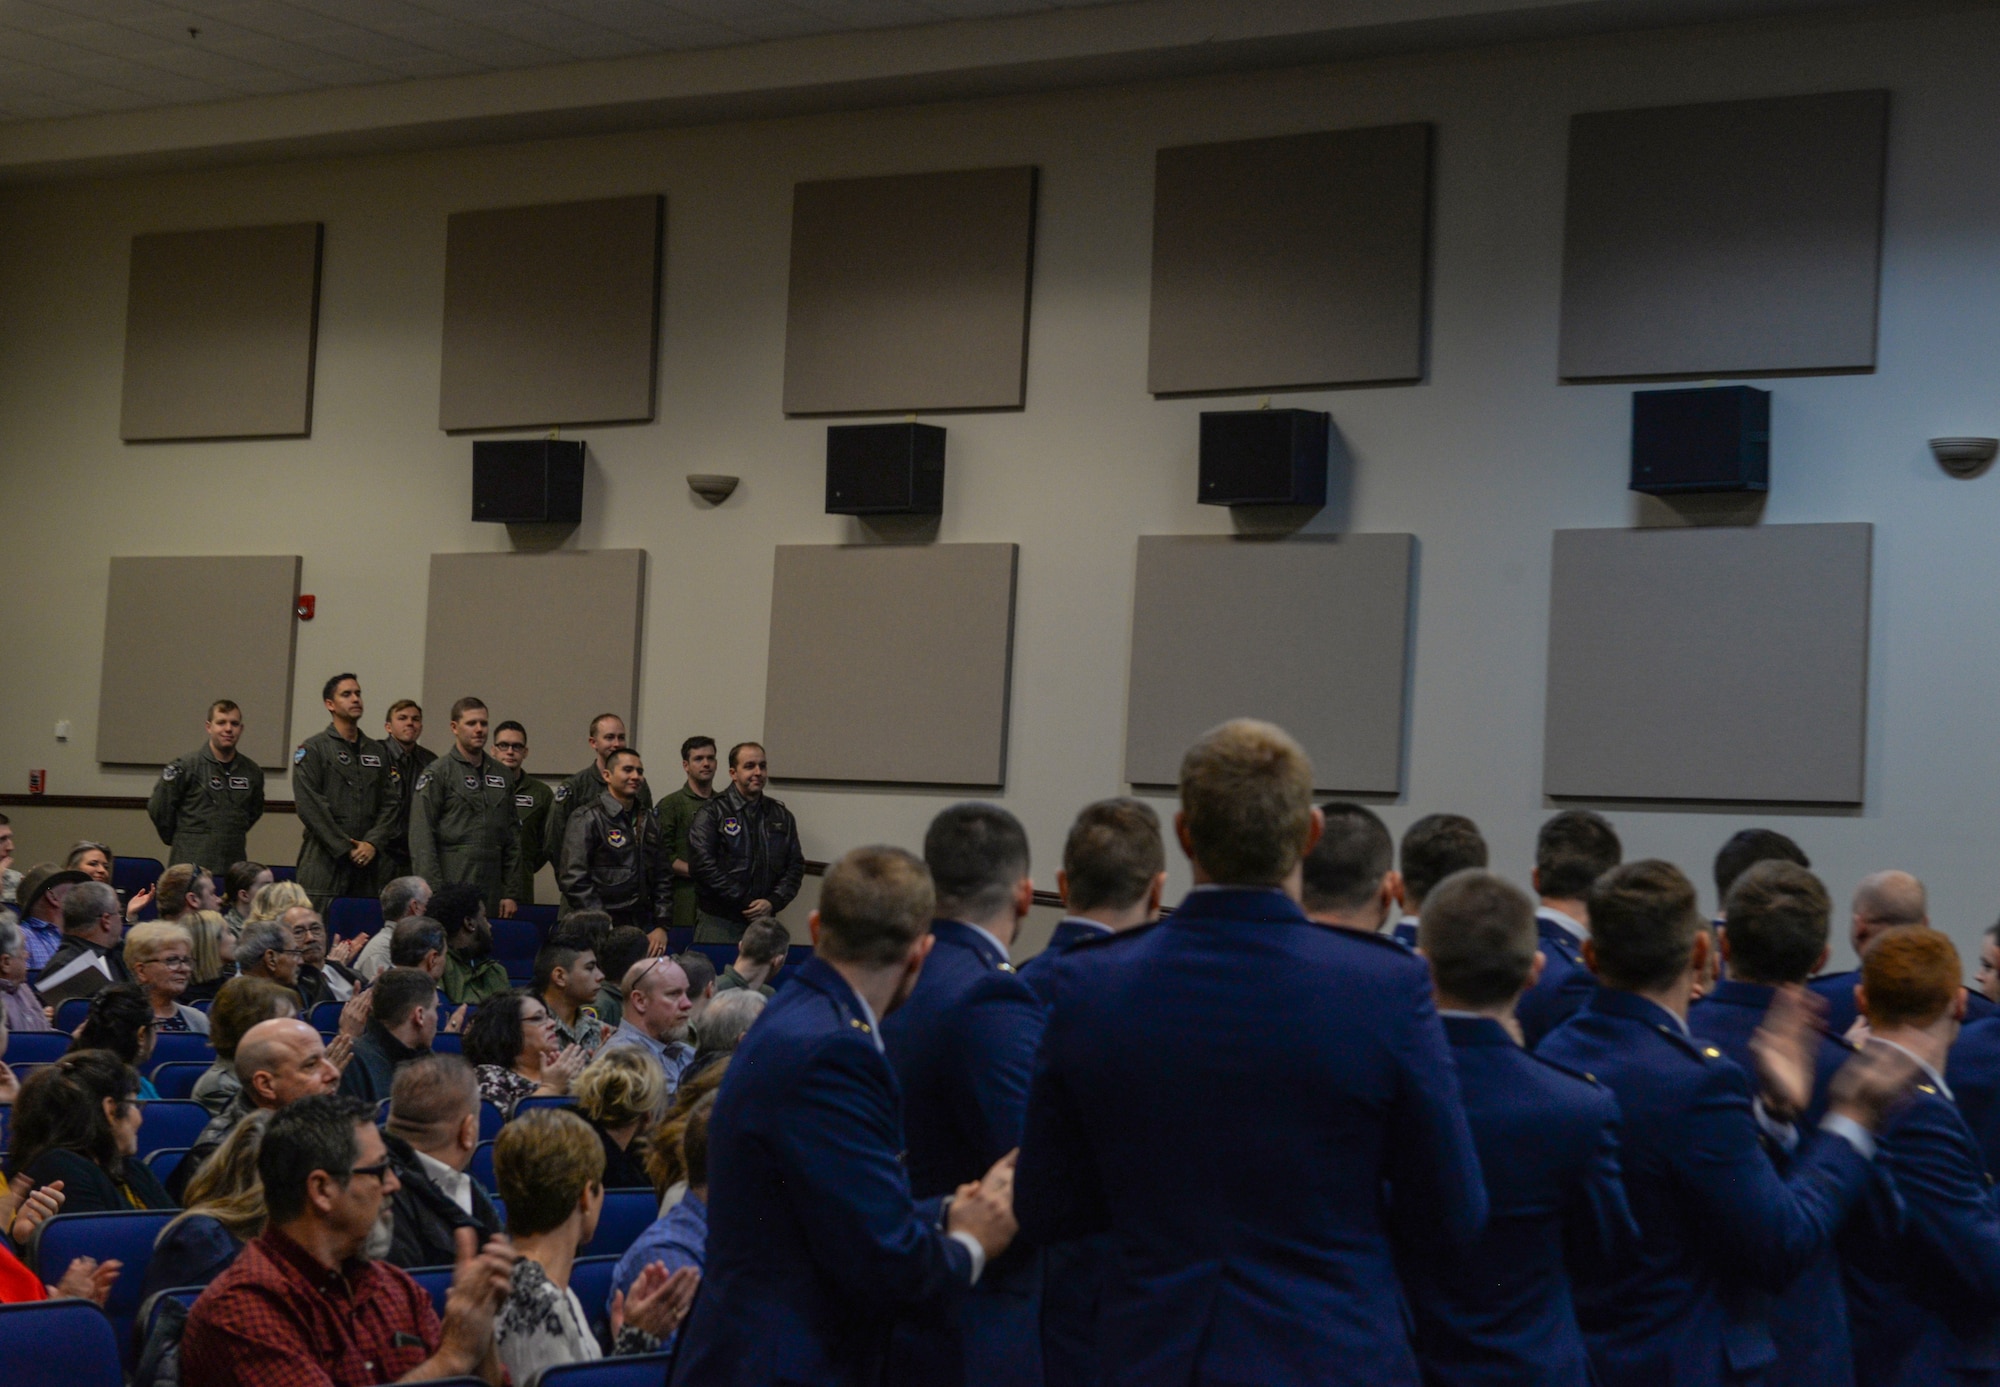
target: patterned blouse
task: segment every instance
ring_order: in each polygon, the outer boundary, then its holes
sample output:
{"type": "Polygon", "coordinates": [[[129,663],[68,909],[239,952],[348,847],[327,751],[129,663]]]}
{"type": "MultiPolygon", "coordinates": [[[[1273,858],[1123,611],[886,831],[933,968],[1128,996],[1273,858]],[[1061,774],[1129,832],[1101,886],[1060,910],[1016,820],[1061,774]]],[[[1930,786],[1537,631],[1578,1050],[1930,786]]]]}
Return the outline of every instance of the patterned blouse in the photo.
{"type": "Polygon", "coordinates": [[[481,1099],[496,1106],[507,1120],[511,1120],[516,1106],[521,1099],[533,1095],[540,1086],[538,1082],[508,1068],[490,1064],[477,1065],[478,1087],[481,1099]]]}
{"type": "MultiPolygon", "coordinates": [[[[513,1268],[511,1294],[496,1316],[494,1328],[495,1349],[516,1387],[535,1387],[545,1370],[570,1363],[599,1360],[603,1355],[584,1308],[572,1289],[553,1285],[540,1264],[523,1257],[513,1268]]],[[[632,1325],[621,1330],[612,1352],[619,1355],[656,1352],[660,1342],[632,1325]]]]}

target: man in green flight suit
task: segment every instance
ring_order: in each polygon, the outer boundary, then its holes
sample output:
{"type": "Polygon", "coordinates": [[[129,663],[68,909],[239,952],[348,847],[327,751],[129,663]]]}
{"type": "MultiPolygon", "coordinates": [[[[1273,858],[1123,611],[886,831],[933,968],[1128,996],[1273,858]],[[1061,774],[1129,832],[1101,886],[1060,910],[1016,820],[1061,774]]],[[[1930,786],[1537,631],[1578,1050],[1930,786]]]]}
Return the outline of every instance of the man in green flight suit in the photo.
{"type": "MultiPolygon", "coordinates": [[[[563,866],[561,855],[569,817],[577,807],[591,803],[606,792],[606,763],[610,756],[627,745],[627,730],[622,718],[612,713],[601,713],[591,720],[587,739],[593,751],[593,760],[554,789],[553,804],[547,817],[543,845],[544,860],[554,864],[559,875],[563,866]]],[[[651,810],[654,802],[648,785],[642,780],[634,804],[637,811],[651,810]]]]}
{"type": "MultiPolygon", "coordinates": [[[[674,883],[673,928],[691,930],[697,925],[696,891],[688,863],[688,834],[695,815],[714,794],[713,783],[718,761],[717,745],[713,738],[695,735],[682,742],[681,754],[686,784],[661,800],[657,815],[665,845],[671,858],[674,883]]],[[[663,936],[659,941],[663,949],[666,941],[663,936]]]]}
{"type": "Polygon", "coordinates": [[[520,862],[519,823],[504,765],[485,753],[489,713],[481,700],[467,696],[452,704],[450,725],[454,745],[419,775],[408,830],[414,872],[436,889],[460,881],[478,886],[483,901],[502,919],[516,914],[517,900],[506,893],[520,862]]]}
{"type": "Polygon", "coordinates": [[[263,814],[265,792],[264,773],[252,759],[236,750],[243,728],[242,713],[236,703],[223,698],[212,703],[206,721],[207,741],[202,747],[165,766],[151,794],[147,811],[162,841],[170,845],[169,863],[191,863],[217,875],[247,856],[247,831],[263,814]]]}
{"type": "Polygon", "coordinates": [[[389,748],[358,731],[364,705],[358,677],[349,671],[330,678],[323,687],[323,703],[331,717],[331,725],[302,744],[294,754],[293,791],[304,834],[297,858],[297,880],[322,915],[336,896],[375,896],[402,800],[402,789],[389,748]]]}
{"type": "Polygon", "coordinates": [[[528,744],[523,724],[511,720],[500,723],[491,736],[494,756],[506,768],[510,791],[519,821],[520,862],[504,894],[520,904],[533,904],[535,875],[548,859],[544,849],[546,822],[555,798],[547,783],[523,770],[528,744]]]}

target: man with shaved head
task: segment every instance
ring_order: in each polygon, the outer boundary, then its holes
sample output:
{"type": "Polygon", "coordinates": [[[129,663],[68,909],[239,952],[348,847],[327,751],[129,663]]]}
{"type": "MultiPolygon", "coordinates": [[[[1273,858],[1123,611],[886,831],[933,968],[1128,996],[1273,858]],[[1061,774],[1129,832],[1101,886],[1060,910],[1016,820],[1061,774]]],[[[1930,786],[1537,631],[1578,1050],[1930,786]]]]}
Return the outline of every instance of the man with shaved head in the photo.
{"type": "Polygon", "coordinates": [[[242,1087],[231,1103],[211,1120],[175,1170],[168,1188],[177,1201],[182,1199],[189,1179],[242,1120],[257,1109],[275,1110],[308,1095],[335,1092],[340,1080],[340,1071],[328,1058],[325,1042],[313,1027],[297,1018],[279,1018],[258,1023],[244,1034],[235,1051],[235,1068],[242,1087]]]}
{"type": "MultiPolygon", "coordinates": [[[[1857,960],[1875,939],[1893,930],[1929,926],[1927,892],[1921,880],[1902,870],[1884,870],[1865,876],[1854,891],[1849,941],[1857,960]]],[[[1858,969],[1814,977],[1808,986],[1827,1001],[1826,1030],[1835,1035],[1843,1035],[1853,1026],[1858,1014],[1855,989],[1862,976],[1858,969]]],[[[1965,1020],[1969,1022],[1997,1014],[2000,1009],[1979,994],[1968,993],[1965,1020]]]]}
{"type": "Polygon", "coordinates": [[[650,957],[631,964],[623,978],[624,1001],[621,1022],[600,1053],[608,1053],[615,1048],[633,1046],[656,1062],[665,1076],[670,1095],[677,1090],[682,1077],[694,1058],[696,1048],[688,1042],[689,1020],[693,1008],[686,973],[674,958],[650,957]]]}

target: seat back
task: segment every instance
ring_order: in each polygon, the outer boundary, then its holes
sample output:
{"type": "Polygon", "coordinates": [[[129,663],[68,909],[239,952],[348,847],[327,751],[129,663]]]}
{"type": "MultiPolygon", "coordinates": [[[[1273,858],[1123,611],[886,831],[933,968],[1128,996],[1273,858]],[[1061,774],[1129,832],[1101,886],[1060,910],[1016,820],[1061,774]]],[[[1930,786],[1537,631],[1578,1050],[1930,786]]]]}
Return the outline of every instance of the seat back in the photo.
{"type": "Polygon", "coordinates": [[[190,1100],[172,1100],[160,1099],[141,1103],[142,1120],[137,1139],[139,1153],[142,1157],[153,1151],[173,1147],[191,1147],[213,1117],[204,1106],[190,1100]]]}
{"type": "Polygon", "coordinates": [[[558,906],[552,905],[521,904],[514,918],[536,926],[544,937],[554,928],[557,922],[558,906]]]}
{"type": "Polygon", "coordinates": [[[11,1031],[7,1037],[6,1058],[13,1065],[27,1063],[38,1064],[51,1063],[66,1053],[71,1043],[71,1035],[60,1031],[11,1031]]]}
{"type": "Polygon", "coordinates": [[[95,1305],[78,1299],[0,1305],[0,1363],[6,1364],[5,1379],[9,1387],[121,1387],[124,1377],[116,1330],[95,1305]]]}
{"type": "Polygon", "coordinates": [[[409,1274],[431,1297],[438,1315],[442,1317],[445,1311],[447,1296],[455,1268],[450,1266],[407,1268],[409,1274]]]}
{"type": "Polygon", "coordinates": [[[578,1100],[568,1095],[526,1097],[519,1100],[515,1108],[515,1116],[520,1116],[530,1111],[547,1108],[559,1108],[576,1109],[578,1100]]]}
{"type": "Polygon", "coordinates": [[[493,956],[510,965],[524,962],[531,972],[534,959],[541,946],[542,932],[531,922],[518,918],[490,920],[493,937],[493,956]]]}
{"type": "Polygon", "coordinates": [[[608,1302],[619,1256],[605,1255],[576,1258],[572,1267],[570,1287],[583,1307],[592,1330],[601,1341],[608,1341],[608,1302]]]}
{"type": "Polygon", "coordinates": [[[176,1032],[156,1035],[153,1053],[147,1063],[148,1072],[164,1064],[197,1061],[206,1066],[214,1061],[216,1054],[209,1037],[200,1034],[176,1032]]]}
{"type": "Polygon", "coordinates": [[[188,1147],[163,1147],[145,1153],[144,1162],[163,1186],[169,1181],[180,1162],[187,1155],[188,1147]]]}
{"type": "Polygon", "coordinates": [[[456,1033],[440,1032],[433,1038],[432,1049],[437,1052],[463,1055],[462,1035],[456,1033]]]}
{"type": "Polygon", "coordinates": [[[90,1003],[88,997],[74,997],[58,1004],[53,1025],[55,1030],[66,1036],[71,1035],[87,1018],[90,1003]]]}
{"type": "Polygon", "coordinates": [[[162,1099],[185,1099],[190,1097],[194,1086],[210,1066],[209,1062],[194,1060],[164,1062],[154,1067],[150,1076],[156,1091],[162,1099]]]}
{"type": "Polygon", "coordinates": [[[496,1191],[493,1154],[495,1142],[483,1139],[477,1146],[467,1167],[467,1174],[490,1195],[496,1191]]]}
{"type": "Polygon", "coordinates": [[[482,1141],[489,1141],[496,1137],[507,1118],[498,1107],[490,1102],[481,1100],[479,1117],[479,1136],[482,1141]]]}
{"type": "Polygon", "coordinates": [[[121,897],[128,899],[132,894],[155,885],[165,869],[165,864],[154,857],[114,857],[111,884],[121,897]]]}
{"type": "Polygon", "coordinates": [[[309,1023],[317,1030],[324,1034],[337,1031],[344,1004],[338,1001],[329,1000],[315,1004],[310,1010],[308,1017],[309,1023]]]}
{"type": "Polygon", "coordinates": [[[669,1352],[659,1353],[622,1356],[602,1360],[564,1365],[546,1370],[540,1380],[542,1387],[660,1387],[674,1356],[669,1352]]]}
{"type": "MultiPolygon", "coordinates": [[[[124,1264],[103,1311],[112,1323],[114,1354],[130,1362],[133,1323],[155,1242],[161,1230],[178,1214],[177,1210],[126,1211],[60,1214],[43,1224],[33,1239],[28,1260],[45,1284],[56,1285],[74,1258],[88,1256],[101,1262],[115,1259],[124,1264]]],[[[0,1362],[9,1361],[3,1353],[0,1362]]]]}
{"type": "Polygon", "coordinates": [[[606,1191],[598,1224],[592,1239],[578,1250],[581,1256],[621,1256],[658,1216],[659,1199],[651,1189],[611,1189],[606,1191]]]}
{"type": "Polygon", "coordinates": [[[343,939],[366,933],[372,933],[383,926],[384,918],[379,900],[373,897],[339,897],[330,902],[326,917],[326,926],[332,938],[343,939]]]}

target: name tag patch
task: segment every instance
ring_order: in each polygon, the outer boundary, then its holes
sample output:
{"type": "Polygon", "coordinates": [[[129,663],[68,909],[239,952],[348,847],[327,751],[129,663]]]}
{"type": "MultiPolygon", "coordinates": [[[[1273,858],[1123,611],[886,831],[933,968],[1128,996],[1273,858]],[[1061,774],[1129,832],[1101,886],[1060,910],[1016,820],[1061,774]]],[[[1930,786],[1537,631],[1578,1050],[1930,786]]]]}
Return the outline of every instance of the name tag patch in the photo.
{"type": "Polygon", "coordinates": [[[247,790],[251,787],[249,778],[244,776],[230,776],[229,781],[229,787],[233,790],[247,790]]]}
{"type": "Polygon", "coordinates": [[[485,778],[485,783],[488,787],[499,788],[505,788],[506,782],[504,776],[488,774],[485,778]]]}
{"type": "Polygon", "coordinates": [[[369,754],[362,754],[360,757],[360,763],[365,767],[372,767],[379,768],[382,764],[380,756],[369,754]]]}
{"type": "Polygon", "coordinates": [[[533,807],[534,801],[532,794],[520,793],[514,796],[514,803],[519,808],[525,809],[533,807]]]}

